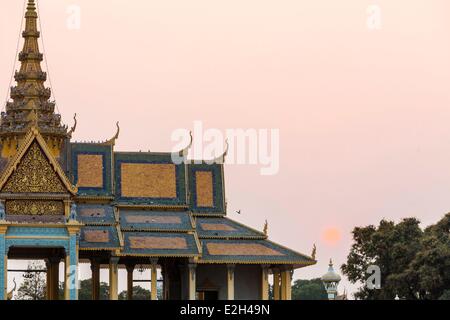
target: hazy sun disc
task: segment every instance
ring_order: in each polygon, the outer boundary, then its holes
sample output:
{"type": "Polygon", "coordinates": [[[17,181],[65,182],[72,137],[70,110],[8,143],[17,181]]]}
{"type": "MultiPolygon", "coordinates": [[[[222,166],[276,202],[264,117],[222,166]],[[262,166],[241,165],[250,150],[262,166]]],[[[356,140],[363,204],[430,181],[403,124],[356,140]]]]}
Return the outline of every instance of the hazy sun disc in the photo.
{"type": "Polygon", "coordinates": [[[322,234],[322,239],[327,245],[331,245],[333,246],[339,243],[341,239],[341,231],[336,227],[329,227],[324,230],[322,234]]]}

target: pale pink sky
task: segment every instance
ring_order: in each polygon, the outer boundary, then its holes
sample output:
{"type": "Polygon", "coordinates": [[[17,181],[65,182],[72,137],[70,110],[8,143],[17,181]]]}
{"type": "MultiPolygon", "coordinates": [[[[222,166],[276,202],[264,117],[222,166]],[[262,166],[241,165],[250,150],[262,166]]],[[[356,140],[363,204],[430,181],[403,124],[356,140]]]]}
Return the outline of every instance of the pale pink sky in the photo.
{"type": "MultiPolygon", "coordinates": [[[[279,128],[281,137],[281,171],[273,177],[260,176],[258,166],[226,166],[226,183],[230,217],[260,229],[268,218],[271,239],[310,255],[313,243],[317,243],[319,264],[296,272],[295,277],[308,278],[323,275],[331,256],[339,265],[344,262],[350,246],[352,227],[377,223],[383,218],[397,220],[407,216],[416,216],[427,225],[436,221],[450,209],[450,7],[449,0],[308,0],[229,0],[225,1],[187,0],[39,0],[47,53],[56,98],[64,120],[70,125],[73,113],[78,113],[79,125],[74,138],[78,140],[108,139],[115,131],[114,122],[120,119],[122,130],[116,150],[134,150],[171,151],[171,132],[178,128],[192,128],[194,120],[202,120],[207,128],[279,128]],[[367,6],[378,3],[382,10],[382,30],[372,31],[366,27],[367,6]],[[72,31],[66,27],[68,5],[81,6],[81,30],[72,31]],[[329,227],[337,227],[343,238],[333,246],[324,241],[323,232],[329,227]],[[240,217],[232,212],[240,209],[243,213],[240,217]]],[[[4,98],[9,82],[22,10],[22,0],[0,2],[0,99],[4,98]]]]}

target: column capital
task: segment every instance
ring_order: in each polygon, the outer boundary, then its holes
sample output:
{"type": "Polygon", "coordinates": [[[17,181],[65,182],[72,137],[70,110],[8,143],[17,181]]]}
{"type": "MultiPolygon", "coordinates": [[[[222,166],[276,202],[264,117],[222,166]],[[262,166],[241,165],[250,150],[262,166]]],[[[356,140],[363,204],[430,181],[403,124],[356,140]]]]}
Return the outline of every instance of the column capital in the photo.
{"type": "Polygon", "coordinates": [[[236,265],[234,264],[229,264],[225,265],[227,266],[227,273],[228,271],[229,280],[233,280],[234,276],[235,270],[236,265]]]}
{"type": "Polygon", "coordinates": [[[50,257],[46,260],[50,263],[57,264],[55,263],[60,263],[62,259],[58,257],[50,257]]]}
{"type": "Polygon", "coordinates": [[[150,261],[151,265],[154,266],[158,264],[159,259],[157,258],[151,258],[150,261]]]}
{"type": "Polygon", "coordinates": [[[188,265],[188,269],[190,274],[190,278],[193,280],[194,280],[196,276],[196,272],[197,264],[193,263],[189,263],[188,265]]]}
{"type": "Polygon", "coordinates": [[[76,235],[80,233],[81,227],[84,225],[75,221],[72,221],[67,224],[66,223],[66,227],[70,236],[76,235]]]}
{"type": "Polygon", "coordinates": [[[92,257],[90,258],[89,259],[91,264],[99,264],[101,263],[101,259],[98,257],[92,257]]]}
{"type": "Polygon", "coordinates": [[[194,270],[197,268],[197,264],[195,263],[188,263],[188,268],[191,270],[195,269],[194,270]]]}
{"type": "Polygon", "coordinates": [[[293,266],[291,265],[283,265],[279,267],[280,271],[293,271],[293,266]]]}
{"type": "Polygon", "coordinates": [[[120,259],[120,257],[118,257],[112,256],[114,257],[110,257],[109,262],[111,264],[118,264],[120,259]]]}
{"type": "Polygon", "coordinates": [[[125,264],[125,265],[127,272],[132,273],[134,270],[136,265],[133,263],[127,263],[129,264],[125,264]]]}
{"type": "Polygon", "coordinates": [[[0,225],[0,234],[5,235],[7,231],[8,227],[8,225],[0,225]]]}
{"type": "Polygon", "coordinates": [[[280,271],[281,271],[279,266],[274,266],[272,267],[271,268],[272,274],[280,273],[280,271]]]}

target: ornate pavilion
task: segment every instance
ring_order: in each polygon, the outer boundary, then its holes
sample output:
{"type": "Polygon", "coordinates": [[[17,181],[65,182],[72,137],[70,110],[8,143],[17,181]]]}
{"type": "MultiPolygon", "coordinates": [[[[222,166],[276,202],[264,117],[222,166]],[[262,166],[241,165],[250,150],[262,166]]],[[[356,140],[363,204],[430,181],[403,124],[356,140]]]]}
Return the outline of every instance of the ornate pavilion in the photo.
{"type": "MultiPolygon", "coordinates": [[[[128,299],[132,299],[133,271],[137,266],[145,267],[151,279],[151,299],[157,299],[157,282],[162,280],[162,299],[269,299],[269,274],[273,274],[274,299],[290,299],[292,270],[317,263],[314,258],[296,252],[268,240],[267,233],[254,230],[226,217],[223,161],[215,164],[185,162],[177,165],[172,160],[172,153],[117,152],[114,147],[119,131],[111,140],[95,143],[80,143],[70,141],[77,123],[70,129],[61,123],[61,116],[55,113],[55,103],[51,101],[51,89],[44,86],[47,76],[40,66],[44,56],[39,52],[36,4],[34,0],[29,0],[25,17],[24,44],[19,56],[20,70],[15,73],[16,86],[12,87],[5,111],[1,113],[0,134],[0,288],[0,300],[8,299],[7,280],[9,259],[43,259],[47,263],[47,299],[58,299],[59,263],[64,262],[64,297],[68,300],[77,300],[78,263],[90,263],[92,272],[92,299],[99,299],[101,268],[109,268],[110,299],[118,299],[118,268],[127,268],[128,299]],[[161,279],[156,279],[160,268],[161,279]]],[[[178,155],[186,158],[188,147],[178,155]]]]}

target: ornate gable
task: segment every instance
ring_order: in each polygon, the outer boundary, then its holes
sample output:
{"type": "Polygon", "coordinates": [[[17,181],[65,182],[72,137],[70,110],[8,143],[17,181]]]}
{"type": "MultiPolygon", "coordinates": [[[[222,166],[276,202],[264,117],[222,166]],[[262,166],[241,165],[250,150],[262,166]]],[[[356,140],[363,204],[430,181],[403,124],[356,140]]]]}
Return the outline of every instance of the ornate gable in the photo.
{"type": "Polygon", "coordinates": [[[2,190],[2,192],[15,193],[66,193],[67,191],[61,180],[51,165],[49,161],[45,156],[38,143],[34,141],[26,152],[15,170],[9,178],[2,190]]]}
{"type": "Polygon", "coordinates": [[[36,129],[32,128],[26,136],[14,158],[10,161],[0,180],[0,189],[2,193],[69,193],[76,194],[77,188],[72,185],[52,155],[46,143],[36,129]]]}

